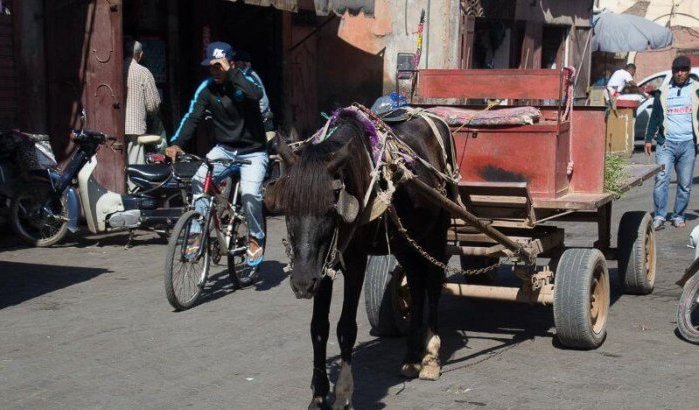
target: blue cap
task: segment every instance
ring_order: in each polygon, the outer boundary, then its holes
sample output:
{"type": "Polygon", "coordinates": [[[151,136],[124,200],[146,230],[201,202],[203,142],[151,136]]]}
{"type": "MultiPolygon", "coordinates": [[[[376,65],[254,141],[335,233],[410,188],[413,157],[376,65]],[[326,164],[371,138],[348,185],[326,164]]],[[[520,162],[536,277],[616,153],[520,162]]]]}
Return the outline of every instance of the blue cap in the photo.
{"type": "Polygon", "coordinates": [[[226,57],[229,61],[232,60],[235,53],[231,45],[227,43],[223,42],[212,42],[207,46],[205,59],[201,63],[202,66],[206,66],[210,65],[211,60],[214,60],[226,57]]]}

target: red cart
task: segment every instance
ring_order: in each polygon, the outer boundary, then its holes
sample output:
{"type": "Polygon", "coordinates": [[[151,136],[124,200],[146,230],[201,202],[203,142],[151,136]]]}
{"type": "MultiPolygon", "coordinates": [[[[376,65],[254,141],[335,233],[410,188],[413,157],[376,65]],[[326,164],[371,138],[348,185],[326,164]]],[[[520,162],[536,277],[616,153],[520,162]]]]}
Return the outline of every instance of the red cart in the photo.
{"type": "MultiPolygon", "coordinates": [[[[482,110],[485,102],[497,99],[508,103],[493,109],[526,105],[538,108],[541,112],[540,120],[534,124],[479,127],[461,124],[452,126],[461,181],[459,187],[463,208],[423,186],[426,195],[458,217],[449,234],[449,252],[460,257],[469,279],[466,283],[445,283],[444,292],[469,297],[552,305],[557,337],[564,346],[587,349],[597,348],[605,339],[610,296],[610,286],[607,259],[617,259],[624,290],[628,293],[647,294],[653,291],[656,265],[655,239],[651,215],[644,211],[627,212],[621,218],[616,249],[610,246],[612,202],[616,195],[603,191],[605,158],[605,121],[603,108],[570,106],[568,70],[420,70],[411,78],[410,101],[414,107],[458,107],[482,110]],[[593,248],[569,248],[564,245],[564,229],[555,225],[556,221],[594,222],[598,227],[598,238],[593,248]],[[497,286],[491,273],[502,257],[515,262],[514,272],[522,281],[519,287],[497,286]]],[[[407,327],[410,311],[409,294],[402,270],[391,256],[370,257],[367,272],[366,309],[374,332],[380,335],[402,333],[407,327]]],[[[654,165],[628,165],[620,189],[627,190],[656,174],[661,167],[654,165]]]]}

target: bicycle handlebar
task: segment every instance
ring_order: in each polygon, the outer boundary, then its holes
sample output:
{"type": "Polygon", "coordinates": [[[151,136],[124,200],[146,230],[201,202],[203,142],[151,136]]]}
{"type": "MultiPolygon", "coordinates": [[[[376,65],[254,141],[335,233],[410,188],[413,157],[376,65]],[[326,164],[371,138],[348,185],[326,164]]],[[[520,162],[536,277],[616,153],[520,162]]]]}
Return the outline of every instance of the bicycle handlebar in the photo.
{"type": "Polygon", "coordinates": [[[214,165],[212,164],[219,163],[227,166],[236,165],[249,165],[252,163],[250,160],[238,159],[230,160],[226,159],[222,159],[210,160],[206,158],[202,158],[194,154],[188,153],[180,155],[182,156],[180,157],[196,161],[203,162],[209,165],[214,165]]]}

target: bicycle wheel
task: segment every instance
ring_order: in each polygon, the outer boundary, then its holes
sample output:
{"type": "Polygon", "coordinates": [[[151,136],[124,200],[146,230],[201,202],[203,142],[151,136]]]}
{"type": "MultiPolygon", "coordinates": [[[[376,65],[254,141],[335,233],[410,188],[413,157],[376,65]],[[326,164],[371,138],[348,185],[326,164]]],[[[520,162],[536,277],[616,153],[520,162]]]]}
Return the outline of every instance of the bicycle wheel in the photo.
{"type": "Polygon", "coordinates": [[[31,182],[17,193],[10,206],[10,221],[12,229],[22,241],[32,246],[47,247],[59,242],[66,235],[68,226],[68,215],[64,197],[48,202],[50,196],[54,191],[48,182],[31,182]]]}
{"type": "Polygon", "coordinates": [[[246,264],[246,255],[248,247],[247,242],[248,228],[244,221],[237,217],[232,224],[231,236],[229,241],[228,250],[228,275],[235,289],[239,289],[243,287],[248,286],[254,282],[256,272],[256,268],[252,268],[246,264]]]}
{"type": "Polygon", "coordinates": [[[699,274],[695,274],[684,286],[684,289],[678,304],[677,315],[677,325],[680,335],[686,340],[695,344],[699,344],[699,274]]]}
{"type": "Polygon", "coordinates": [[[206,281],[210,264],[210,253],[208,247],[208,241],[204,241],[209,230],[204,228],[201,215],[196,211],[189,211],[182,215],[173,229],[168,245],[165,261],[165,288],[168,301],[176,310],[186,310],[195,304],[202,291],[206,281]],[[199,231],[204,234],[199,234],[199,246],[205,246],[203,252],[199,252],[199,247],[191,247],[196,234],[192,232],[192,228],[195,224],[199,225],[199,231]]]}

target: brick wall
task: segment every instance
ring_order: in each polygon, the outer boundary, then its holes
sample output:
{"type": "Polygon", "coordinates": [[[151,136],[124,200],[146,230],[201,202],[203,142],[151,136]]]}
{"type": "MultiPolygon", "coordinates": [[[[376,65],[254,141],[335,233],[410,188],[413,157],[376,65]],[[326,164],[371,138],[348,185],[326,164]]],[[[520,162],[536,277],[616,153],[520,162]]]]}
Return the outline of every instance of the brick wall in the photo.
{"type": "Polygon", "coordinates": [[[15,60],[14,55],[12,1],[6,0],[2,0],[2,10],[0,10],[0,130],[15,127],[17,116],[16,81],[15,60]],[[5,14],[4,11],[9,11],[9,14],[5,14]]]}

